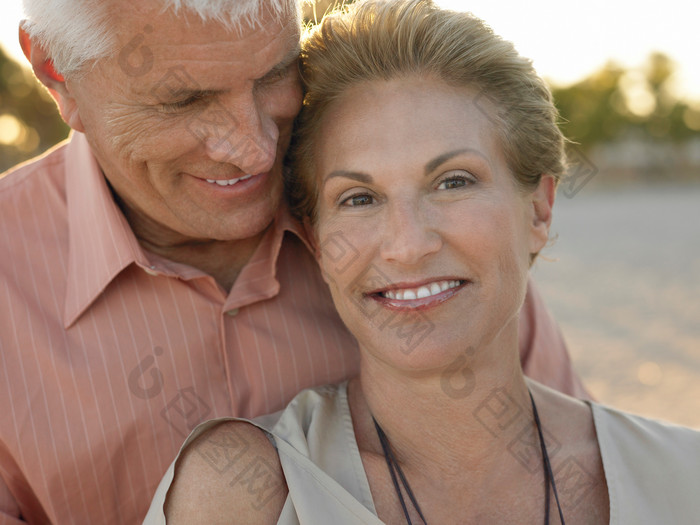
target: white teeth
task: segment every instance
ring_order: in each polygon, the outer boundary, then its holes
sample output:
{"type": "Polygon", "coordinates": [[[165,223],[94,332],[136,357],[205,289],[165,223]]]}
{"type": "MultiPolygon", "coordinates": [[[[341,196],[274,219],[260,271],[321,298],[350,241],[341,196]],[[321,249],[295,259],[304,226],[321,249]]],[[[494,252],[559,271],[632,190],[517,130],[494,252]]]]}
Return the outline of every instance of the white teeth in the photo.
{"type": "Polygon", "coordinates": [[[216,184],[220,186],[227,186],[236,184],[238,182],[246,180],[252,177],[254,175],[250,174],[239,178],[225,180],[205,179],[209,183],[216,184]]]}
{"type": "Polygon", "coordinates": [[[449,289],[458,287],[461,281],[455,280],[447,281],[434,282],[429,285],[425,285],[414,289],[392,290],[385,291],[382,295],[386,298],[399,301],[420,299],[436,295],[449,289]]]}
{"type": "Polygon", "coordinates": [[[416,296],[419,299],[423,298],[428,297],[431,295],[431,291],[428,287],[424,286],[423,286],[417,289],[416,296]]]}

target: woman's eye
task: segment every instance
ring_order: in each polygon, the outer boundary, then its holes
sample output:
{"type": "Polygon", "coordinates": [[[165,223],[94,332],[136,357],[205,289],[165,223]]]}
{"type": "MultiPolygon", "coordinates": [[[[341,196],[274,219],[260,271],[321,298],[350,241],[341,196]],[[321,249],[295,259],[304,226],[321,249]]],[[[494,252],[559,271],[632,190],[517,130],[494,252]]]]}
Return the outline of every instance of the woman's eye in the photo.
{"type": "Polygon", "coordinates": [[[449,176],[440,181],[436,189],[447,190],[460,188],[476,182],[472,175],[465,174],[463,175],[455,175],[449,176]]]}
{"type": "Polygon", "coordinates": [[[348,197],[341,202],[341,206],[346,206],[353,207],[364,206],[369,205],[373,203],[373,199],[370,195],[364,194],[359,194],[348,197]]]}

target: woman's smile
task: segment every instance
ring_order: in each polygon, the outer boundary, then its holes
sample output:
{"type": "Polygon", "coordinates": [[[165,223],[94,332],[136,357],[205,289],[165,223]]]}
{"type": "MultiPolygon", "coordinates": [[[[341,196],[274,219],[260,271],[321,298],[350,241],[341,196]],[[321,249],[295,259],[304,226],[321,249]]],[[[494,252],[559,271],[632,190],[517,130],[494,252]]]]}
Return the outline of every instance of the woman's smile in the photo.
{"type": "Polygon", "coordinates": [[[426,309],[436,306],[453,297],[464,287],[468,284],[468,280],[458,279],[439,279],[417,285],[397,284],[382,290],[370,292],[366,295],[389,309],[426,309]]]}

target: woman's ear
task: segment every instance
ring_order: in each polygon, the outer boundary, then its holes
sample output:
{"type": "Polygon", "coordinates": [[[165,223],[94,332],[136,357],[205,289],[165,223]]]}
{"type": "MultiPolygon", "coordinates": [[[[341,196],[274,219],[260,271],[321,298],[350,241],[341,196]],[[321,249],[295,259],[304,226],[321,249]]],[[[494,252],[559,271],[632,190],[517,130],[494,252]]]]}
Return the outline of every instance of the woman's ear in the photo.
{"type": "Polygon", "coordinates": [[[62,117],[69,126],[77,131],[83,132],[84,128],[78,110],[77,103],[66,83],[64,76],[57,72],[48,53],[24,30],[24,20],[19,26],[19,41],[24,54],[29,61],[36,76],[43,85],[47,88],[57,104],[62,117]]]}
{"type": "Polygon", "coordinates": [[[556,191],[556,179],[550,175],[543,175],[537,187],[531,194],[532,212],[532,221],[530,227],[530,253],[538,253],[546,244],[549,237],[549,233],[552,217],[552,211],[555,199],[556,191]]]}
{"type": "Polygon", "coordinates": [[[321,271],[322,277],[325,283],[330,285],[330,278],[322,266],[320,242],[316,230],[308,216],[303,218],[303,222],[302,222],[306,236],[313,251],[314,257],[321,271]]]}
{"type": "Polygon", "coordinates": [[[320,265],[320,247],[319,242],[314,226],[313,226],[309,217],[305,216],[302,223],[306,236],[313,251],[314,257],[320,265]]]}

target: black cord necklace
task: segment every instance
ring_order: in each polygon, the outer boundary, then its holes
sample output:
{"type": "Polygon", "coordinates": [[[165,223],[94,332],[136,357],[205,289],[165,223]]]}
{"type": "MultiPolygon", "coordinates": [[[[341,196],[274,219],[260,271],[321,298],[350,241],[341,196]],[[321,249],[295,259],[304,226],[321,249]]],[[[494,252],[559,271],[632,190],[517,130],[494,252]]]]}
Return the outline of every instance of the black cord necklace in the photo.
{"type": "MultiPolygon", "coordinates": [[[[399,499],[407,524],[412,525],[407,506],[399,483],[399,479],[411,503],[425,525],[427,522],[406,478],[392,451],[387,438],[382,428],[373,416],[373,421],[379,438],[394,487],[399,499]]],[[[545,504],[545,525],[549,525],[550,503],[550,487],[554,494],[558,509],[561,525],[565,525],[563,514],[560,503],[555,481],[542,431],[539,417],[534,399],[528,388],[533,411],[533,415],[538,433],[543,462],[546,489],[545,504]]]]}

